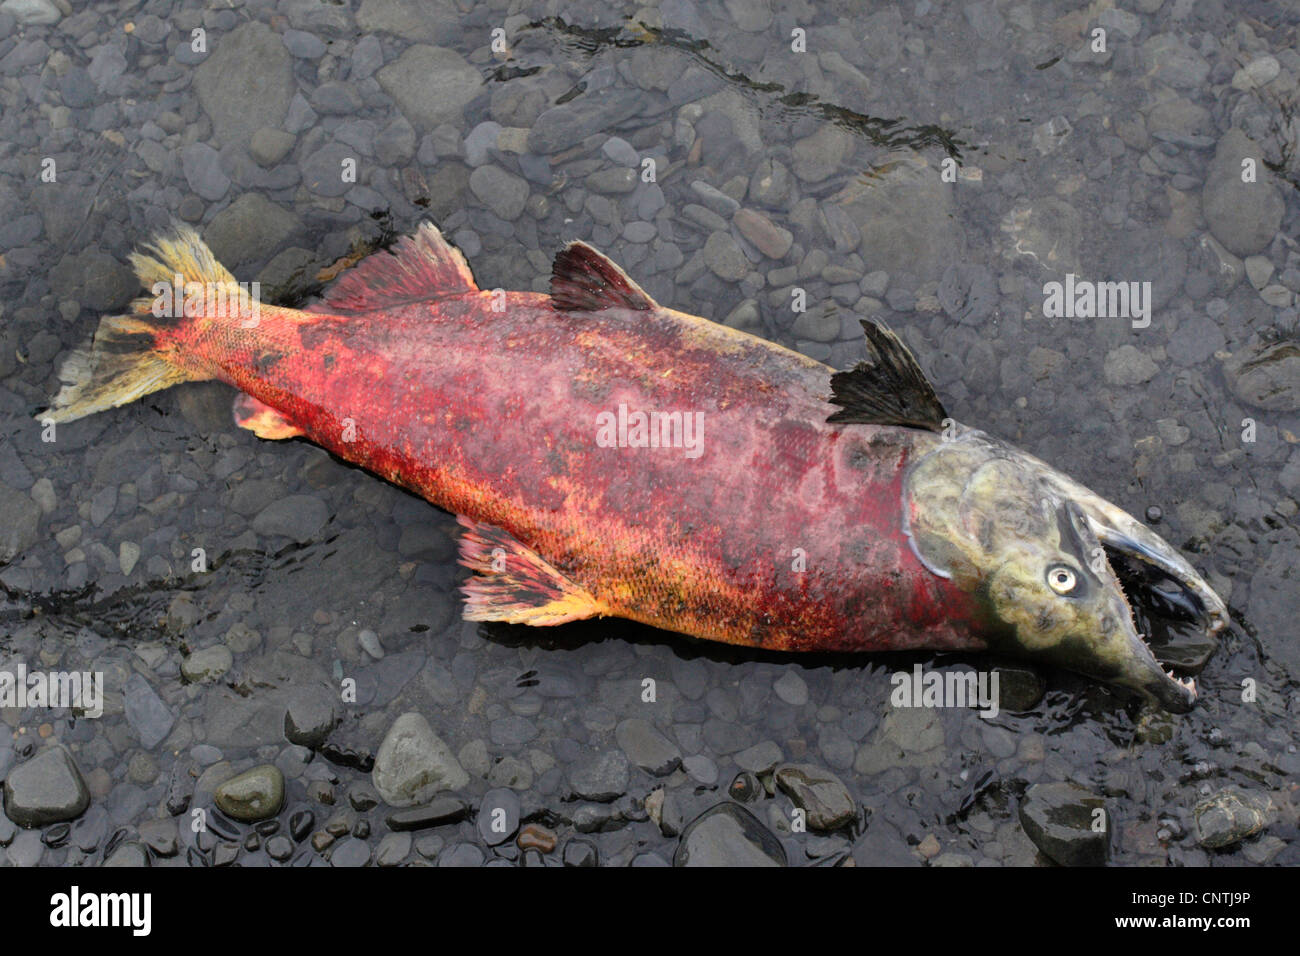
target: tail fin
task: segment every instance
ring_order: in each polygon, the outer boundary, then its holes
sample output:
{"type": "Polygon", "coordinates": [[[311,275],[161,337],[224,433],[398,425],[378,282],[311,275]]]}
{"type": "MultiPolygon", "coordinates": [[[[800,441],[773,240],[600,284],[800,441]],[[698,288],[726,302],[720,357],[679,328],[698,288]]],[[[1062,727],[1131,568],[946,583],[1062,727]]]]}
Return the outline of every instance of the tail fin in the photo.
{"type": "MultiPolygon", "coordinates": [[[[137,400],[148,394],[187,381],[202,380],[210,376],[177,364],[167,352],[159,350],[158,333],[175,327],[185,313],[179,302],[163,316],[156,313],[154,298],[142,297],[133,301],[130,315],[103,316],[90,346],[72,351],[60,369],[61,389],[48,410],[36,417],[41,421],[68,422],[137,400]]],[[[152,289],[159,281],[173,287],[179,275],[183,283],[235,284],[234,276],[217,262],[211,251],[192,228],[180,226],[129,258],[144,289],[152,289]]]]}

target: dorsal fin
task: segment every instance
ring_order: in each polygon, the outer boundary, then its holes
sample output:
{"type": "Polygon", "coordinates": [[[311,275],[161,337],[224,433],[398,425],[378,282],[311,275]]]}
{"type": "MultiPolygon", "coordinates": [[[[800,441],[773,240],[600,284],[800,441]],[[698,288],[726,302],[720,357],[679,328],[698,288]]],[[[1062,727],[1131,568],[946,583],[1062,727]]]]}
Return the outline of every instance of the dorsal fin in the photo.
{"type": "Polygon", "coordinates": [[[583,241],[573,241],[557,254],[554,260],[551,283],[551,295],[554,308],[566,311],[595,311],[615,307],[637,310],[652,310],[658,306],[618,265],[583,241]]]}
{"type": "Polygon", "coordinates": [[[365,312],[460,293],[472,292],[478,289],[464,255],[446,241],[438,229],[427,221],[421,223],[414,236],[403,236],[388,250],[373,253],[341,275],[318,302],[309,307],[307,311],[330,314],[365,312]]]}
{"type": "Polygon", "coordinates": [[[868,320],[861,320],[868,344],[868,359],[848,371],[836,372],[831,378],[832,397],[828,401],[842,408],[826,420],[833,423],[856,423],[913,427],[941,431],[947,413],[910,351],[892,331],[868,320]]]}

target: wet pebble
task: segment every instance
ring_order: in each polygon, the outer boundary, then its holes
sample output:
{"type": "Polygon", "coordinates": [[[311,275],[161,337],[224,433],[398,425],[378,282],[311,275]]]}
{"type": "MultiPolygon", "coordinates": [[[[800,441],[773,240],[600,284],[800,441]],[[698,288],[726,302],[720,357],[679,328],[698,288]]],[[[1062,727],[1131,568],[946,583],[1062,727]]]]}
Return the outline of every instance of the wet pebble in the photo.
{"type": "Polygon", "coordinates": [[[631,763],[655,776],[665,776],[679,767],[682,760],[680,750],[648,721],[637,718],[630,718],[620,722],[616,729],[616,739],[631,763]]]}
{"type": "Polygon", "coordinates": [[[263,764],[230,778],[218,786],[214,792],[214,801],[217,807],[234,819],[249,822],[266,819],[278,813],[284,801],[285,784],[283,775],[279,768],[271,764],[263,764]]]}
{"type": "Polygon", "coordinates": [[[629,778],[628,760],[623,753],[614,751],[588,754],[579,759],[569,770],[569,784],[573,795],[581,799],[602,802],[612,801],[626,791],[629,778]]]}
{"type": "Polygon", "coordinates": [[[1231,846],[1259,832],[1268,824],[1271,802],[1267,796],[1246,791],[1234,787],[1224,789],[1197,803],[1193,810],[1197,842],[1208,849],[1219,849],[1231,846]]]}
{"type": "Polygon", "coordinates": [[[817,766],[806,764],[786,764],[777,768],[773,777],[777,787],[789,796],[794,804],[806,812],[809,828],[825,832],[834,830],[857,819],[857,806],[845,784],[835,775],[817,766]]]}
{"type": "Polygon", "coordinates": [[[765,867],[786,865],[786,856],[779,840],[749,811],[733,803],[723,803],[710,808],[690,822],[682,833],[673,860],[673,866],[736,867],[765,867]]]}
{"type": "Polygon", "coordinates": [[[520,800],[513,790],[502,788],[496,788],[487,792],[481,801],[476,822],[479,834],[484,843],[489,846],[497,846],[509,840],[519,828],[520,800]]]}
{"type": "Polygon", "coordinates": [[[1080,786],[1068,783],[1032,784],[1026,791],[1020,806],[1019,817],[1025,833],[1043,853],[1061,865],[1070,866],[1094,866],[1104,864],[1110,855],[1110,822],[1103,800],[1080,786]]]}
{"type": "Polygon", "coordinates": [[[271,503],[252,520],[252,527],[259,535],[288,537],[300,543],[311,540],[325,524],[329,516],[329,510],[325,503],[317,497],[303,495],[291,495],[271,503]]]}
{"type": "Polygon", "coordinates": [[[469,777],[447,745],[432,729],[422,714],[409,712],[398,717],[390,728],[376,755],[372,778],[375,788],[390,806],[403,807],[425,803],[439,791],[462,789],[469,781],[469,777]]]}
{"type": "Polygon", "coordinates": [[[25,827],[37,827],[79,817],[89,805],[90,795],[84,779],[72,755],[60,744],[42,750],[29,760],[10,771],[4,783],[4,811],[11,821],[25,827]]]}

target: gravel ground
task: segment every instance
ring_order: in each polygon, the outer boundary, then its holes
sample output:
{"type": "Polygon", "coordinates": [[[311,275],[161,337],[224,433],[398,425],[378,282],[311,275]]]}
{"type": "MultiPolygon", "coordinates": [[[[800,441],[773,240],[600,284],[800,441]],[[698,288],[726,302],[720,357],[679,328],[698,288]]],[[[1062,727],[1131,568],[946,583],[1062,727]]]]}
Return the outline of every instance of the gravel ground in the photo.
{"type": "MultiPolygon", "coordinates": [[[[0,708],[11,746],[0,747],[0,857],[18,865],[648,865],[734,863],[985,866],[1099,862],[1141,865],[1297,864],[1297,601],[1300,393],[1297,347],[1300,19],[1293,4],[1211,1],[913,3],[866,14],[859,3],[663,2],[555,4],[396,0],[101,4],[74,13],[68,0],[2,0],[0,13],[0,669],[102,671],[107,697],[97,720],[42,706],[0,708]],[[890,676],[916,659],[788,659],[703,644],[613,620],[542,632],[461,622],[452,518],[303,442],[267,443],[231,425],[228,387],[190,384],[43,435],[31,418],[54,391],[57,359],[135,293],[125,254],[173,219],[193,223],[241,279],[258,279],[268,300],[301,304],[336,260],[410,230],[429,217],[466,253],[483,287],[546,290],[551,256],[568,239],[585,238],[625,267],[660,302],[783,342],[841,368],[862,357],[859,316],[883,317],[912,345],[955,417],[1013,441],[1140,516],[1191,557],[1233,609],[1237,625],[1200,677],[1202,704],[1186,718],[1150,712],[1070,675],[1003,667],[1018,706],[986,721],[973,711],[893,709],[890,676]],[[1119,318],[1045,318],[1043,284],[1066,275],[1152,283],[1150,326],[1119,318]],[[805,289],[809,310],[791,312],[792,289],[805,289]]],[[[920,658],[927,667],[964,670],[987,661],[920,658]]]]}

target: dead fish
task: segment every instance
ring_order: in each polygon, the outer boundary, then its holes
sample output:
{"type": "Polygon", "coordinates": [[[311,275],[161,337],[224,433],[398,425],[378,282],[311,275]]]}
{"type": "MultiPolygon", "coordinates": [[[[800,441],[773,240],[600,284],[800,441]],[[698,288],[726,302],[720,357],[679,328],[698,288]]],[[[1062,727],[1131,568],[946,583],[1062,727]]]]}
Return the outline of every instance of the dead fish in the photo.
{"type": "Polygon", "coordinates": [[[1164,670],[1139,632],[1115,563],[1137,563],[1174,609],[1210,636],[1227,626],[1225,604],[1177,551],[1127,513],[1030,455],[949,417],[909,351],[890,330],[865,321],[869,359],[842,373],[773,343],[658,304],[614,263],[586,244],[573,241],[556,256],[549,294],[479,289],[463,256],[427,222],[414,234],[346,271],[318,303],[301,312],[221,292],[236,283],[192,230],[181,228],[132,258],[141,281],[154,295],[136,300],[129,315],[103,317],[92,346],[67,358],[62,389],[42,419],[68,422],[182,382],[216,379],[236,387],[235,421],[267,439],[301,436],[461,517],[461,561],[475,572],[464,586],[466,619],[546,626],[601,616],[621,617],[704,639],[781,651],[983,650],[1070,669],[1138,693],[1177,713],[1193,707],[1196,684],[1164,670]]]}

